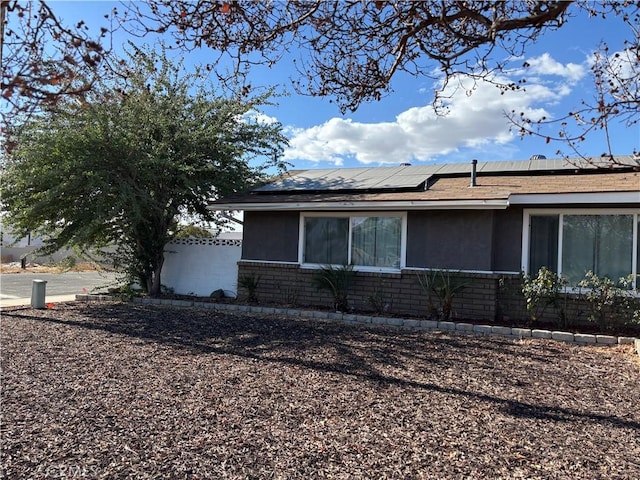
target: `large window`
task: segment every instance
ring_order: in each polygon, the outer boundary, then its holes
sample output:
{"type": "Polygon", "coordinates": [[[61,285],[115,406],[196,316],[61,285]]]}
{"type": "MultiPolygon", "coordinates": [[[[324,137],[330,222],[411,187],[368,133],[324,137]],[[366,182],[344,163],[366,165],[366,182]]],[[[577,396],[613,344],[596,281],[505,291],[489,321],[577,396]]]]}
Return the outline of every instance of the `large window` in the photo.
{"type": "Polygon", "coordinates": [[[315,217],[306,217],[304,220],[304,263],[331,264],[348,264],[349,221],[349,218],[315,217]]]}
{"type": "Polygon", "coordinates": [[[529,226],[524,236],[525,244],[523,263],[528,273],[535,274],[541,266],[545,266],[566,278],[573,285],[577,284],[584,276],[590,270],[600,277],[607,277],[615,281],[622,277],[639,274],[640,250],[638,235],[640,215],[634,211],[608,211],[589,212],[571,211],[561,212],[531,211],[525,213],[525,226],[529,226]]]}
{"type": "Polygon", "coordinates": [[[373,214],[343,215],[305,214],[302,218],[302,264],[336,265],[351,264],[358,267],[377,269],[399,269],[403,264],[404,215],[398,214],[373,214]]]}
{"type": "Polygon", "coordinates": [[[530,241],[528,271],[532,273],[538,272],[541,267],[545,266],[555,271],[558,263],[558,239],[559,215],[533,215],[530,219],[529,243],[530,241]]]}

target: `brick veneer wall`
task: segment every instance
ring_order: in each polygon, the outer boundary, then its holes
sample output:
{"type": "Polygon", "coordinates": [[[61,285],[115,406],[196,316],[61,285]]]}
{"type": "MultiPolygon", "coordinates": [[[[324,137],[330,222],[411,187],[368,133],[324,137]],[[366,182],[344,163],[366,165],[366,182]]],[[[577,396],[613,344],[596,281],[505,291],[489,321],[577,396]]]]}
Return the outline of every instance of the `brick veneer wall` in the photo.
{"type": "MultiPolygon", "coordinates": [[[[356,272],[348,298],[351,307],[359,311],[375,311],[374,305],[384,306],[387,313],[427,317],[429,313],[428,299],[417,278],[417,270],[404,270],[396,274],[386,274],[363,272],[356,272]]],[[[314,288],[312,279],[317,270],[300,268],[297,264],[287,264],[263,262],[247,262],[239,261],[239,278],[246,276],[260,277],[256,294],[260,302],[266,304],[283,304],[295,306],[309,306],[331,308],[333,301],[328,292],[314,288]]],[[[516,310],[522,306],[516,301],[507,302],[500,279],[504,276],[496,274],[482,274],[462,273],[455,277],[465,283],[465,288],[455,294],[453,305],[452,317],[459,319],[476,319],[493,320],[500,316],[517,316],[516,310]]],[[[246,297],[247,292],[239,288],[239,298],[246,297]]]]}
{"type": "MultiPolygon", "coordinates": [[[[465,288],[455,294],[451,319],[458,319],[520,321],[529,319],[521,291],[521,277],[517,274],[488,274],[460,273],[455,277],[466,284],[465,288]]],[[[348,297],[349,303],[354,310],[364,312],[376,312],[372,298],[376,299],[376,305],[387,307],[378,312],[429,318],[428,299],[417,279],[417,270],[404,270],[400,273],[390,274],[356,272],[348,297]]],[[[294,307],[312,307],[331,308],[334,302],[328,292],[314,288],[312,279],[317,270],[301,268],[296,264],[239,261],[238,266],[239,276],[260,276],[256,295],[262,304],[288,305],[294,307]]],[[[587,306],[570,298],[567,306],[570,323],[574,325],[587,324],[587,306]]],[[[548,307],[540,321],[557,322],[559,327],[568,326],[561,323],[558,309],[548,307]]],[[[247,292],[239,287],[239,299],[246,298],[247,292]]],[[[640,297],[635,303],[640,310],[640,297]]]]}

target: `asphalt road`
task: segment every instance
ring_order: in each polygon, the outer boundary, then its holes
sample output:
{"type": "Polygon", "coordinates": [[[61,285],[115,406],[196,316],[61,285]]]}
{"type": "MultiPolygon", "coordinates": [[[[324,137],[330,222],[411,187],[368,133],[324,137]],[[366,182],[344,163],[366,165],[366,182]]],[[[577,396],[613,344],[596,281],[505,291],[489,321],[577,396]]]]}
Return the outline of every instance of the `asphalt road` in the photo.
{"type": "Polygon", "coordinates": [[[55,273],[23,273],[8,273],[0,275],[0,299],[26,298],[31,296],[33,279],[46,280],[46,295],[69,295],[87,293],[105,292],[108,287],[115,286],[116,274],[105,272],[77,272],[55,273]]]}

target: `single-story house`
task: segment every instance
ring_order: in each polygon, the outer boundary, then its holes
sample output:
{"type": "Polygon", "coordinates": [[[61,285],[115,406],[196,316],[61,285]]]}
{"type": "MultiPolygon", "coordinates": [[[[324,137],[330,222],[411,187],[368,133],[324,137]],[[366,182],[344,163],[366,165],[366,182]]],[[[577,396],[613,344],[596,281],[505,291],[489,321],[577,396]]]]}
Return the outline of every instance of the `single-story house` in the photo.
{"type": "Polygon", "coordinates": [[[425,294],[417,279],[417,273],[438,270],[453,272],[464,279],[467,286],[455,299],[453,314],[457,318],[482,319],[521,315],[524,309],[516,296],[509,296],[509,282],[517,286],[522,273],[536,273],[543,264],[575,284],[589,271],[614,279],[640,273],[640,161],[634,156],[618,156],[615,166],[598,167],[580,160],[551,159],[535,156],[526,161],[501,161],[411,166],[320,169],[293,171],[253,190],[217,200],[209,206],[214,210],[244,211],[244,232],[238,276],[260,278],[256,294],[261,301],[302,305],[331,306],[331,297],[313,287],[312,277],[322,266],[352,264],[356,274],[349,302],[355,309],[368,310],[373,299],[382,300],[393,313],[422,315],[426,312],[425,294]]]}

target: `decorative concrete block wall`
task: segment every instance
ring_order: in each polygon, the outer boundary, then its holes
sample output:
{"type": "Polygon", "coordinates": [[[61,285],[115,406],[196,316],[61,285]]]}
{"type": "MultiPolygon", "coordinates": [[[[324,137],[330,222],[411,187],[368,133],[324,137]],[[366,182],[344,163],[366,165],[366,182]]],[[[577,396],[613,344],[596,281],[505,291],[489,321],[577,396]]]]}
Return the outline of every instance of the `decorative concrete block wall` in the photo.
{"type": "Polygon", "coordinates": [[[161,282],[165,287],[177,294],[208,296],[214,291],[220,289],[224,290],[227,296],[235,296],[237,289],[238,268],[237,264],[241,257],[242,241],[238,239],[198,238],[188,238],[184,239],[177,239],[167,245],[165,252],[165,262],[163,266],[161,282]]]}

